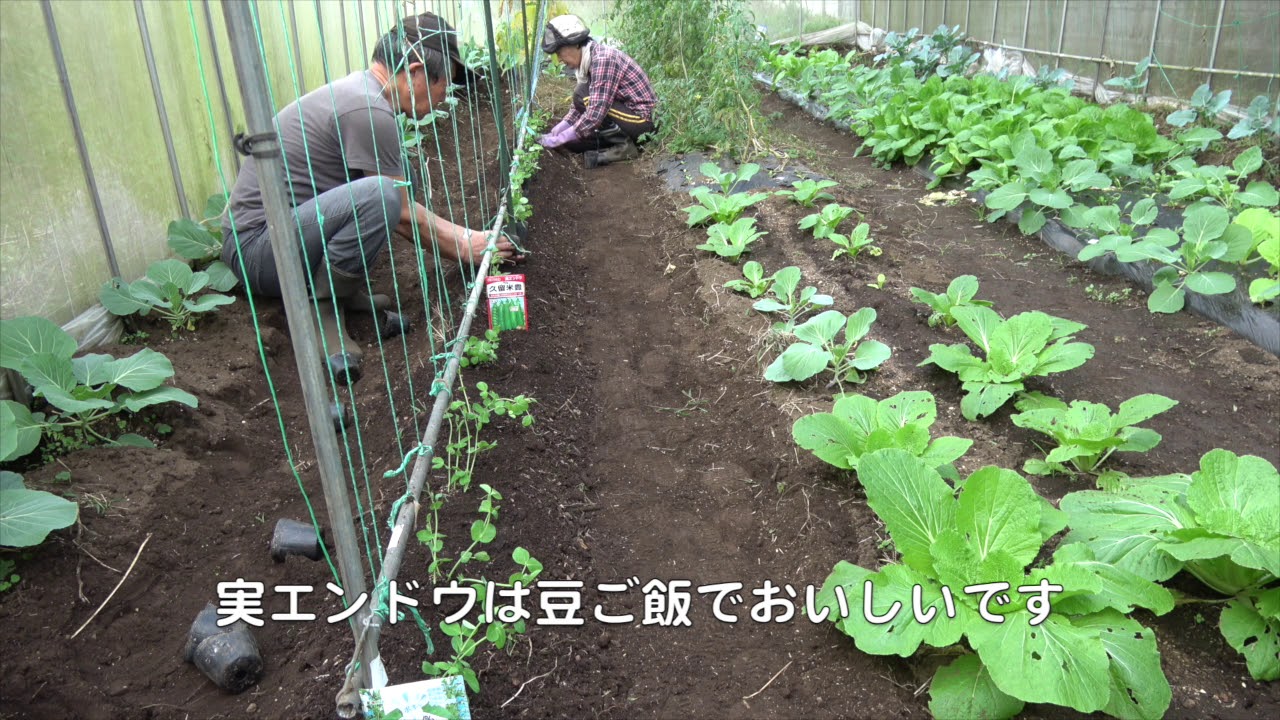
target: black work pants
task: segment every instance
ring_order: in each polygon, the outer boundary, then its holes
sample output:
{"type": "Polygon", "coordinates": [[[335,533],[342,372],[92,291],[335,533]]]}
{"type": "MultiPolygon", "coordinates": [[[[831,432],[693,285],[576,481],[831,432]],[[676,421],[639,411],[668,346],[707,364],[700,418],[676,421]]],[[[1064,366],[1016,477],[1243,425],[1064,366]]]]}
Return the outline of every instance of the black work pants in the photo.
{"type": "MultiPolygon", "coordinates": [[[[654,131],[654,124],[625,103],[615,102],[606,112],[606,116],[600,127],[589,136],[563,145],[563,149],[572,153],[580,153],[590,150],[599,150],[624,143],[628,139],[638,142],[639,136],[654,131]]],[[[590,100],[588,83],[579,83],[573,94],[573,105],[578,112],[585,113],[590,100]]]]}

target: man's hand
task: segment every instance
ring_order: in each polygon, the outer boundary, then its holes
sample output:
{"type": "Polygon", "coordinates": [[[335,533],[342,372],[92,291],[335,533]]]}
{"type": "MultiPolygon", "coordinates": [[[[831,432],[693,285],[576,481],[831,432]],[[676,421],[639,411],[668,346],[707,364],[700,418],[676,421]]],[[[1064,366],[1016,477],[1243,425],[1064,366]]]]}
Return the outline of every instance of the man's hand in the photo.
{"type": "Polygon", "coordinates": [[[498,231],[477,231],[467,230],[465,234],[470,247],[465,242],[460,247],[460,254],[459,261],[477,263],[482,259],[483,255],[491,240],[496,238],[495,251],[494,256],[499,258],[508,259],[515,255],[515,247],[505,236],[498,231]]]}

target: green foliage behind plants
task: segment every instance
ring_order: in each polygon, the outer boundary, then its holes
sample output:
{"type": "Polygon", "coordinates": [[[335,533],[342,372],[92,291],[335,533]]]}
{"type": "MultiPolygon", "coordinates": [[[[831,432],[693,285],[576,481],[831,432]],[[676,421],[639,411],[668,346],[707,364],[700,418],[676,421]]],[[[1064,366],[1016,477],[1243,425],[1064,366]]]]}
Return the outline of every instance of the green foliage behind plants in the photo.
{"type": "Polygon", "coordinates": [[[842,561],[835,566],[817,597],[840,631],[852,637],[859,650],[870,654],[909,657],[927,646],[963,653],[939,670],[932,683],[930,709],[939,717],[1007,718],[1016,715],[1026,702],[1062,705],[1086,713],[1101,711],[1119,718],[1160,719],[1171,701],[1171,689],[1161,669],[1154,633],[1126,615],[1139,605],[1161,615],[1174,607],[1170,592],[1132,573],[1098,561],[1086,545],[1061,544],[1045,567],[1035,563],[1046,541],[1063,528],[1062,514],[1043,501],[1020,474],[997,467],[983,467],[953,488],[926,462],[901,449],[881,449],[861,456],[857,473],[869,505],[884,524],[901,559],[873,570],[842,561]],[[1007,582],[1007,604],[987,603],[992,620],[981,617],[980,594],[960,593],[964,587],[1007,582]],[[1036,625],[1032,590],[1044,580],[1062,587],[1036,625]],[[921,594],[920,611],[936,617],[924,624],[909,610],[914,588],[921,594]],[[864,607],[881,617],[899,602],[895,616],[877,625],[864,617],[864,607]],[[954,592],[953,611],[948,611],[941,592],[945,586],[954,592]],[[847,598],[848,614],[840,613],[837,591],[847,598]]]}
{"type": "Polygon", "coordinates": [[[655,113],[658,141],[671,153],[708,149],[739,158],[762,150],[761,140],[767,125],[759,111],[760,98],[750,71],[765,50],[744,0],[688,0],[679,3],[666,0],[633,0],[615,5],[610,18],[612,28],[626,50],[648,74],[660,102],[655,113]]]}
{"type": "Polygon", "coordinates": [[[992,307],[992,302],[974,299],[979,289],[979,283],[976,277],[971,275],[962,275],[955,278],[950,282],[945,293],[937,294],[919,288],[911,287],[910,291],[916,301],[929,307],[933,311],[928,319],[929,326],[933,327],[940,324],[949,328],[957,323],[952,313],[955,309],[965,307],[992,307]]]}
{"type": "Polygon", "coordinates": [[[1185,569],[1212,590],[1231,598],[1222,612],[1219,627],[1229,644],[1244,655],[1251,675],[1260,680],[1280,680],[1280,588],[1272,587],[1280,573],[1280,475],[1270,461],[1254,456],[1239,456],[1227,450],[1214,449],[1201,458],[1199,471],[1192,474],[1135,479],[1120,478],[1101,491],[1082,491],[1065,496],[1060,505],[1070,518],[1071,532],[1064,541],[1085,543],[1099,560],[1152,581],[1163,582],[1185,569]]]}
{"type": "Polygon", "coordinates": [[[936,405],[933,395],[924,391],[905,391],[880,401],[861,395],[838,395],[830,413],[817,413],[801,417],[793,425],[792,433],[796,443],[822,460],[838,468],[857,471],[860,457],[877,450],[891,448],[903,450],[920,459],[946,476],[955,476],[955,470],[949,466],[973,445],[971,440],[954,437],[931,438],[930,428],[936,419],[936,405]]]}
{"type": "Polygon", "coordinates": [[[764,378],[776,382],[804,381],[828,369],[834,374],[834,383],[842,388],[844,382],[862,383],[865,379],[862,373],[876,368],[889,358],[891,351],[887,345],[875,340],[864,340],[877,316],[873,308],[864,308],[846,317],[842,313],[832,310],[824,312],[795,327],[793,333],[797,341],[784,350],[765,370],[764,378]],[[843,340],[836,339],[843,333],[843,340]]]}
{"type": "Polygon", "coordinates": [[[970,421],[993,414],[1017,393],[1025,389],[1023,381],[1029,377],[1042,376],[1077,368],[1093,357],[1093,345],[1071,341],[1075,333],[1085,329],[1084,325],[1036,311],[1021,313],[1005,321],[995,311],[984,307],[959,307],[951,311],[959,326],[986,356],[974,356],[967,345],[959,344],[950,345],[934,344],[930,346],[930,356],[920,365],[933,364],[958,375],[965,393],[961,403],[962,414],[970,421]]]}
{"type": "Polygon", "coordinates": [[[220,262],[204,271],[194,271],[186,262],[166,258],[150,264],[144,277],[130,284],[114,278],[106,283],[100,291],[100,300],[109,312],[122,316],[137,314],[145,316],[153,312],[169,322],[174,331],[183,328],[194,331],[197,317],[234,301],[233,297],[214,292],[196,296],[206,289],[225,291],[230,289],[238,282],[228,268],[220,262]]]}
{"type": "Polygon", "coordinates": [[[46,433],[82,432],[93,441],[111,444],[150,445],[143,437],[128,435],[113,439],[105,435],[100,423],[108,418],[166,402],[175,402],[192,407],[197,407],[198,400],[186,391],[163,384],[175,374],[166,356],[145,348],[129,357],[117,359],[105,354],[90,354],[72,359],[78,344],[66,332],[46,319],[36,316],[0,321],[0,367],[16,371],[33,387],[33,395],[47,403],[47,412],[33,412],[24,405],[10,400],[0,401],[0,461],[14,460],[34,451],[46,433]]]}
{"type": "Polygon", "coordinates": [[[1050,436],[1057,445],[1043,460],[1029,459],[1022,470],[1031,475],[1072,474],[1066,463],[1079,473],[1097,473],[1101,465],[1115,452],[1146,452],[1158,445],[1162,438],[1156,431],[1135,426],[1176,406],[1178,401],[1156,394],[1145,394],[1123,401],[1114,415],[1105,404],[1080,401],[1066,402],[1037,393],[1028,393],[1015,404],[1021,412],[1010,417],[1013,424],[1050,436]]]}

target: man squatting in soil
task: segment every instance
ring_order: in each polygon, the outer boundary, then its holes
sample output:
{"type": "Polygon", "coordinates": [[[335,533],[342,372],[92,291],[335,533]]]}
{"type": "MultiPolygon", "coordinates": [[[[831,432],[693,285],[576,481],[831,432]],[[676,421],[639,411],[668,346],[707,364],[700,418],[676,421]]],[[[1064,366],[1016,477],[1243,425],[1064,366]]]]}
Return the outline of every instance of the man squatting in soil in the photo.
{"type": "MultiPolygon", "coordinates": [[[[514,249],[509,239],[451,223],[411,199],[404,184],[396,112],[423,119],[445,100],[450,83],[467,71],[458,54],[456,31],[432,12],[408,17],[377,41],[369,67],[314,90],[283,108],[274,119],[284,157],[296,231],[304,247],[315,300],[337,300],[340,313],[321,312],[324,338],[340,340],[341,350],[327,359],[341,382],[354,382],[359,376],[359,362],[364,350],[346,334],[344,309],[377,313],[381,319],[392,303],[386,295],[367,295],[366,275],[395,230],[402,236],[436,244],[441,256],[459,262],[478,262],[492,240],[498,257],[510,258],[514,249]]],[[[225,242],[221,257],[252,293],[275,297],[281,294],[254,157],[249,157],[241,168],[223,220],[225,242]]]]}
{"type": "Polygon", "coordinates": [[[592,40],[588,27],[576,15],[559,15],[548,22],[542,40],[542,51],[557,56],[566,66],[576,71],[577,84],[572,97],[573,106],[563,119],[548,133],[538,139],[548,149],[560,148],[573,153],[583,153],[586,167],[591,168],[637,157],[639,152],[637,145],[641,136],[654,130],[652,115],[657,99],[649,79],[643,69],[626,53],[592,40]]]}

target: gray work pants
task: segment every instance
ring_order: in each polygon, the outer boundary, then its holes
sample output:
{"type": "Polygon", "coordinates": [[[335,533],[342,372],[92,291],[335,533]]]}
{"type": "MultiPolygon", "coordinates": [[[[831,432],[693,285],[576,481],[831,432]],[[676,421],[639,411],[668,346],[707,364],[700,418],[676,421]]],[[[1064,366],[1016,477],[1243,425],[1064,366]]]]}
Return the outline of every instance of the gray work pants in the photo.
{"type": "MultiPolygon", "coordinates": [[[[302,238],[309,279],[327,261],[333,269],[352,276],[365,276],[400,220],[401,192],[389,178],[379,176],[363,178],[330,190],[294,208],[291,229],[302,238]]],[[[223,253],[235,275],[255,294],[276,297],[281,295],[279,279],[266,225],[239,232],[237,238],[224,226],[224,243],[239,244],[239,259],[233,251],[223,253]]]]}

